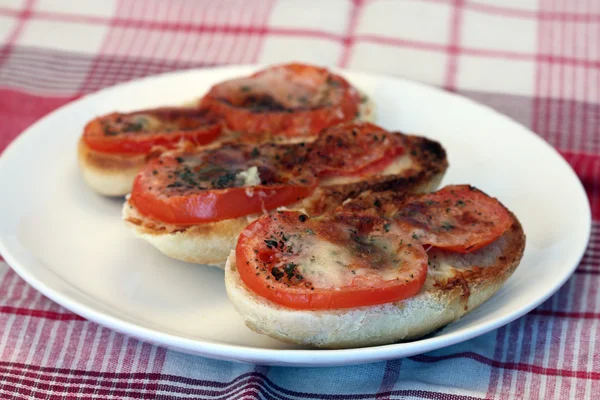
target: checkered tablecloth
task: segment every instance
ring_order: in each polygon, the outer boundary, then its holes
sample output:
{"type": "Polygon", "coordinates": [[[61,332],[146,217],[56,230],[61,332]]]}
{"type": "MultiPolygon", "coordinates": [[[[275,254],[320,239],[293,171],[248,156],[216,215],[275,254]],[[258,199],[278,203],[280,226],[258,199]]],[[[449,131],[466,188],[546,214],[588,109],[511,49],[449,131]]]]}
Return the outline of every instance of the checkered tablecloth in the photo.
{"type": "Polygon", "coordinates": [[[231,63],[269,63],[297,60],[406,77],[449,89],[491,106],[533,129],[563,154],[581,177],[592,203],[594,221],[590,246],[574,275],[560,291],[540,307],[511,324],[470,341],[422,355],[367,365],[321,369],[268,367],[217,361],[185,354],[141,342],[92,323],[55,304],[27,285],[0,259],[0,399],[140,398],[149,399],[185,398],[368,399],[496,399],[523,398],[546,399],[600,399],[600,107],[600,0],[369,0],[161,1],[119,0],[0,0],[0,151],[25,128],[50,111],[85,94],[116,83],[167,71],[231,63]]]}

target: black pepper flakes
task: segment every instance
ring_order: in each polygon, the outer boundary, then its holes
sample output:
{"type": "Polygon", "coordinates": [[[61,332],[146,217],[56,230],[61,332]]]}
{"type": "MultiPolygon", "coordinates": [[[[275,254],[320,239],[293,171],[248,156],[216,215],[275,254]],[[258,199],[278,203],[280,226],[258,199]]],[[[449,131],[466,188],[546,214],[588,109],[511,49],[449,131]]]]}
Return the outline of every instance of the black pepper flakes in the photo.
{"type": "Polygon", "coordinates": [[[278,242],[275,240],[265,239],[264,242],[270,250],[271,249],[276,249],[278,246],[278,242]]]}

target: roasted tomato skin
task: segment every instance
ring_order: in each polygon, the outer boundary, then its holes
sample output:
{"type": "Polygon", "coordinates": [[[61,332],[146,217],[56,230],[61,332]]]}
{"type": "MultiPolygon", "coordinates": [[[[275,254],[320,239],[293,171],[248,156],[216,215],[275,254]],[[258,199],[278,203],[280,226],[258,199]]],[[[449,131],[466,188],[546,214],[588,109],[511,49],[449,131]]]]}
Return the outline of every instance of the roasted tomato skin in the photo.
{"type": "Polygon", "coordinates": [[[313,149],[308,155],[308,162],[315,167],[320,177],[343,176],[362,176],[379,173],[405,151],[400,135],[389,132],[377,125],[366,122],[353,122],[339,125],[323,130],[312,145],[313,149]]]}
{"type": "Polygon", "coordinates": [[[394,218],[400,224],[412,226],[414,234],[418,237],[421,242],[450,251],[461,253],[470,253],[486,246],[497,239],[513,225],[513,218],[509,211],[496,199],[469,185],[450,185],[436,192],[424,195],[413,200],[409,200],[398,212],[394,218]]]}
{"type": "Polygon", "coordinates": [[[85,126],[83,136],[83,141],[90,149],[100,152],[130,155],[148,154],[153,148],[173,149],[183,142],[187,142],[193,145],[204,145],[212,142],[220,136],[222,129],[221,120],[206,109],[166,107],[154,109],[142,110],[130,113],[112,113],[94,119],[85,126]]]}
{"type": "Polygon", "coordinates": [[[469,185],[449,185],[433,193],[418,195],[409,195],[405,193],[388,192],[378,193],[366,193],[337,208],[337,213],[363,213],[387,218],[421,243],[459,253],[470,253],[485,247],[499,238],[512,226],[515,217],[496,199],[469,185]]]}
{"type": "MultiPolygon", "coordinates": [[[[295,165],[287,165],[295,159],[289,148],[278,146],[263,146],[262,151],[269,149],[282,155],[277,162],[269,163],[264,159],[254,156],[255,146],[229,144],[197,154],[176,153],[166,154],[149,162],[135,179],[130,201],[142,215],[155,219],[163,223],[187,226],[218,221],[260,213],[295,202],[312,194],[318,184],[317,179],[312,170],[295,165]]],[[[274,161],[275,155],[271,154],[270,160],[274,161]]]]}
{"type": "Polygon", "coordinates": [[[284,211],[263,216],[251,224],[240,234],[236,248],[236,261],[237,269],[244,284],[256,294],[281,306],[296,309],[323,310],[330,309],[344,309],[400,301],[416,295],[424,284],[427,273],[427,257],[424,248],[404,235],[389,231],[386,220],[375,217],[344,216],[332,219],[310,218],[301,213],[284,211]],[[322,254],[323,243],[329,251],[341,253],[341,260],[327,260],[328,255],[322,254]],[[343,275],[342,279],[324,280],[334,269],[343,275]]]}
{"type": "Polygon", "coordinates": [[[330,72],[326,69],[302,64],[286,64],[272,67],[258,72],[249,77],[228,81],[215,85],[200,102],[200,106],[208,108],[224,118],[227,129],[249,135],[267,133],[288,137],[314,136],[323,129],[344,122],[354,120],[358,114],[361,99],[357,91],[343,78],[330,72]]]}

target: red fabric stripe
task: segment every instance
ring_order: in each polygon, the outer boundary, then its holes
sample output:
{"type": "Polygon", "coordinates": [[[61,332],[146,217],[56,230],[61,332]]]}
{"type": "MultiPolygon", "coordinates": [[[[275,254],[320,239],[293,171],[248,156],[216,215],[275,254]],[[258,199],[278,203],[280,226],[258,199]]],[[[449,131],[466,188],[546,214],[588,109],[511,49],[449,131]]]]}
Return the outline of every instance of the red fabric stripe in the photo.
{"type": "MultiPolygon", "coordinates": [[[[264,374],[253,372],[240,375],[229,382],[224,382],[192,379],[171,375],[128,373],[100,373],[93,371],[83,371],[69,370],[69,376],[51,376],[43,373],[39,378],[43,383],[38,383],[38,388],[44,390],[53,390],[63,393],[73,393],[83,389],[87,393],[100,393],[107,394],[114,389],[114,394],[131,396],[133,392],[125,390],[128,386],[136,390],[147,388],[148,383],[140,382],[140,380],[147,380],[159,382],[155,390],[171,393],[190,394],[209,396],[218,396],[225,393],[230,396],[253,387],[258,392],[265,391],[271,395],[288,395],[305,398],[322,398],[322,394],[306,392],[291,391],[274,384],[264,374]],[[83,373],[94,378],[82,378],[72,373],[83,373]],[[93,387],[84,388],[74,385],[89,385],[93,387]],[[187,387],[177,385],[186,383],[187,387]],[[205,388],[219,388],[210,390],[205,388]],[[98,377],[107,380],[98,380],[98,377]],[[162,382],[172,382],[168,384],[162,382]]],[[[425,391],[405,390],[391,390],[380,394],[384,396],[411,396],[432,399],[474,399],[473,397],[425,391]]],[[[32,379],[37,377],[35,370],[46,370],[53,373],[50,368],[27,366],[27,370],[19,370],[25,383],[33,383],[32,379]]],[[[326,397],[330,399],[361,399],[372,398],[374,394],[333,394],[326,397]]],[[[11,368],[0,367],[0,371],[4,372],[2,379],[12,383],[17,382],[18,378],[6,374],[11,368]]]]}
{"type": "MultiPolygon", "coordinates": [[[[537,338],[535,329],[537,328],[537,317],[528,315],[527,317],[522,320],[521,328],[523,331],[521,344],[521,348],[518,355],[517,362],[522,363],[532,363],[532,358],[535,359],[535,355],[533,352],[537,338]]],[[[528,377],[531,377],[527,374],[517,373],[515,381],[515,390],[518,395],[525,397],[524,393],[526,389],[526,382],[528,377]]]]}
{"type": "Polygon", "coordinates": [[[0,135],[0,154],[4,149],[19,133],[41,117],[51,111],[75,98],[76,97],[45,97],[32,95],[8,89],[0,89],[0,116],[2,119],[2,135],[0,135]]]}
{"type": "MultiPolygon", "coordinates": [[[[207,24],[166,21],[151,21],[131,19],[121,16],[110,19],[98,17],[82,15],[60,14],[48,12],[35,12],[35,16],[41,15],[45,17],[53,16],[65,21],[108,24],[114,27],[123,27],[135,29],[143,28],[155,31],[165,31],[172,30],[199,33],[216,33],[242,35],[246,36],[253,35],[282,35],[311,37],[343,42],[367,41],[382,44],[405,46],[415,46],[426,49],[442,51],[447,51],[449,47],[425,42],[412,41],[375,35],[356,35],[349,37],[345,35],[339,35],[324,31],[292,28],[272,28],[264,26],[237,26],[229,24],[223,25],[212,24],[209,20],[207,24]]],[[[600,61],[545,54],[532,55],[527,53],[510,52],[491,50],[460,48],[461,53],[475,56],[509,58],[525,60],[531,60],[536,59],[559,64],[584,66],[590,68],[596,68],[600,67],[600,61]]],[[[550,14],[541,11],[536,14],[539,20],[544,20],[550,14]]],[[[0,9],[0,13],[11,14],[13,11],[0,9]]],[[[559,18],[562,14],[555,14],[552,18],[559,18]]],[[[468,3],[460,8],[473,6],[468,3]]],[[[461,3],[465,0],[454,0],[461,3]]]]}
{"type": "MultiPolygon", "coordinates": [[[[479,3],[470,1],[465,4],[465,8],[471,10],[493,15],[526,19],[555,20],[565,20],[570,22],[574,22],[587,24],[600,22],[600,14],[595,13],[573,12],[566,11],[562,12],[545,11],[539,12],[518,8],[507,7],[503,5],[484,3],[479,3]]],[[[33,11],[30,18],[53,20],[65,22],[82,22],[92,24],[105,24],[109,21],[107,17],[78,14],[54,12],[50,11],[33,11]]],[[[0,15],[15,17],[20,15],[19,11],[7,8],[0,7],[0,15]]],[[[432,3],[447,4],[449,0],[424,0],[432,3]]],[[[122,23],[126,24],[130,21],[126,20],[122,23]]]]}
{"type": "Polygon", "coordinates": [[[575,273],[580,274],[587,274],[596,275],[600,275],[600,270],[581,269],[580,269],[576,269],[575,273]]]}
{"type": "Polygon", "coordinates": [[[594,371],[584,371],[550,368],[546,368],[526,363],[521,363],[503,362],[493,359],[488,358],[479,354],[471,352],[462,352],[441,356],[421,355],[409,357],[411,360],[426,363],[433,363],[448,359],[465,358],[471,359],[490,366],[507,370],[514,370],[548,376],[553,376],[572,377],[582,379],[600,380],[600,372],[594,371]]]}
{"type": "MultiPolygon", "coordinates": [[[[207,33],[234,34],[238,33],[242,36],[251,36],[274,35],[308,37],[335,41],[344,43],[347,39],[343,36],[323,31],[304,29],[231,26],[209,26],[203,25],[199,27],[185,23],[180,30],[185,31],[189,30],[195,33],[207,33]]],[[[530,61],[536,60],[542,62],[560,65],[565,65],[593,69],[600,68],[600,61],[591,59],[569,56],[546,54],[533,55],[528,53],[491,49],[470,48],[461,46],[459,53],[476,57],[497,58],[505,58],[517,60],[530,61]]],[[[407,39],[370,34],[360,34],[352,37],[351,42],[361,41],[385,45],[404,47],[442,52],[448,52],[448,46],[416,40],[407,39]]],[[[215,64],[215,60],[196,61],[193,65],[208,65],[215,64]]],[[[131,59],[122,58],[122,56],[109,56],[116,59],[120,62],[131,63],[131,59]]],[[[173,59],[167,62],[179,65],[186,65],[185,61],[173,59]]],[[[148,63],[164,66],[164,61],[157,61],[149,58],[148,63]]],[[[153,54],[146,54],[147,57],[153,57],[153,54]]],[[[33,54],[38,53],[37,49],[33,54]]],[[[43,48],[38,51],[43,52],[43,48]]]]}
{"type": "MultiPolygon", "coordinates": [[[[191,388],[178,388],[174,386],[167,387],[159,385],[149,393],[141,393],[148,385],[140,386],[136,392],[112,387],[107,388],[95,386],[91,387],[77,387],[43,383],[38,383],[37,388],[29,390],[28,395],[45,396],[47,391],[53,391],[52,396],[78,393],[99,396],[119,396],[119,398],[166,398],[162,396],[156,397],[155,392],[165,392],[170,395],[179,394],[214,397],[218,399],[243,399],[254,398],[287,399],[289,398],[276,392],[260,383],[251,381],[247,382],[232,390],[225,392],[191,388]]],[[[414,398],[440,400],[476,400],[481,398],[469,396],[421,390],[398,390],[382,393],[385,396],[398,396],[414,398]]],[[[373,398],[373,394],[329,394],[324,397],[322,394],[298,392],[294,395],[303,398],[310,398],[319,399],[326,398],[330,400],[343,399],[368,399],[373,398]]],[[[17,378],[9,377],[6,381],[13,384],[18,382],[17,378]]]]}
{"type": "Polygon", "coordinates": [[[543,11],[539,12],[522,9],[516,9],[505,7],[501,5],[469,2],[466,6],[470,9],[490,14],[527,19],[545,20],[562,20],[572,22],[585,23],[596,22],[600,22],[600,15],[596,14],[578,13],[572,13],[564,11],[560,12],[555,12],[543,11]]]}
{"type": "Polygon", "coordinates": [[[461,28],[461,24],[463,12],[464,0],[454,0],[453,8],[450,25],[448,52],[448,57],[446,70],[445,85],[445,89],[452,91],[456,90],[456,79],[458,58],[461,52],[460,44],[461,28]]]}
{"type": "MultiPolygon", "coordinates": [[[[587,117],[589,114],[589,100],[590,94],[588,89],[590,86],[590,70],[586,68],[584,72],[584,79],[583,86],[585,94],[584,99],[584,104],[581,119],[583,119],[581,137],[580,142],[587,143],[588,139],[588,129],[590,122],[587,117]]],[[[590,25],[585,25],[584,30],[584,42],[583,49],[585,58],[590,58],[591,47],[590,42],[591,44],[593,36],[592,30],[590,25]]],[[[586,9],[591,9],[590,4],[586,4],[586,9]]]]}
{"type": "Polygon", "coordinates": [[[18,23],[14,29],[4,40],[5,45],[0,50],[0,68],[5,63],[9,56],[12,47],[26,26],[27,22],[31,15],[35,0],[26,0],[22,10],[17,14],[18,23]]]}
{"type": "Polygon", "coordinates": [[[571,165],[581,179],[589,199],[593,217],[595,219],[600,219],[600,155],[592,155],[570,152],[562,152],[562,154],[571,165]]]}
{"type": "MultiPolygon", "coordinates": [[[[257,63],[259,59],[260,54],[262,54],[262,47],[264,43],[264,36],[259,36],[258,40],[252,36],[249,36],[251,42],[254,41],[258,41],[258,45],[254,49],[252,56],[250,58],[251,63],[257,63]]],[[[266,31],[268,31],[268,26],[269,19],[272,13],[272,11],[277,1],[271,0],[266,6],[263,14],[263,18],[261,26],[266,31]]],[[[250,46],[247,47],[250,49],[250,46]]]]}
{"type": "Polygon", "coordinates": [[[114,41],[115,29],[114,29],[116,18],[116,14],[114,17],[107,21],[109,30],[107,35],[104,38],[104,40],[93,62],[91,67],[86,66],[85,69],[87,74],[85,79],[79,88],[78,93],[87,93],[91,91],[97,87],[93,82],[95,78],[100,65],[99,61],[106,52],[110,45],[114,41]]]}
{"type": "MultiPolygon", "coordinates": [[[[495,399],[498,392],[500,377],[501,369],[492,365],[491,367],[488,389],[486,396],[488,398],[495,399]]],[[[504,351],[504,339],[506,330],[505,325],[496,330],[495,339],[495,346],[493,355],[493,359],[498,360],[500,359],[504,351]]]]}
{"type": "Polygon", "coordinates": [[[385,400],[389,399],[393,388],[399,378],[402,364],[402,359],[393,360],[387,361],[385,367],[381,385],[378,393],[375,399],[381,400],[385,400]]]}
{"type": "Polygon", "coordinates": [[[344,47],[342,53],[339,63],[339,67],[347,67],[350,59],[351,52],[354,46],[355,40],[355,34],[359,19],[363,4],[363,0],[352,0],[352,9],[349,18],[347,29],[342,41],[344,47]]]}
{"type": "Polygon", "coordinates": [[[540,125],[541,99],[543,95],[543,91],[542,87],[543,83],[544,65],[544,60],[542,60],[542,56],[546,47],[546,37],[547,39],[546,25],[542,23],[540,15],[541,13],[541,8],[537,14],[537,39],[536,62],[536,73],[534,87],[534,91],[532,111],[532,120],[530,125],[533,131],[540,134],[541,124],[540,125]]]}
{"type": "Polygon", "coordinates": [[[535,315],[555,317],[560,318],[583,319],[600,319],[600,313],[590,312],[576,312],[558,311],[539,309],[531,310],[530,314],[535,315]]]}
{"type": "MultiPolygon", "coordinates": [[[[90,354],[92,361],[91,365],[95,368],[100,369],[102,366],[104,361],[107,354],[108,347],[110,340],[116,334],[108,329],[102,329],[98,343],[98,347],[96,351],[95,355],[90,354]]],[[[95,375],[99,377],[105,375],[95,375]]],[[[57,373],[61,371],[56,370],[57,373]]],[[[93,376],[88,374],[87,376],[93,376]]],[[[53,364],[56,365],[56,363],[53,364]]]]}
{"type": "MultiPolygon", "coordinates": [[[[507,17],[513,17],[529,19],[539,19],[546,20],[565,19],[569,21],[579,22],[583,23],[596,22],[600,21],[600,14],[590,13],[591,14],[565,11],[551,11],[545,10],[539,13],[539,18],[537,12],[519,8],[515,8],[509,7],[499,4],[480,3],[475,1],[468,1],[465,7],[472,10],[495,15],[499,15],[507,17]]],[[[432,3],[447,4],[449,0],[422,0],[432,3]]]]}
{"type": "MultiPolygon", "coordinates": [[[[575,102],[571,101],[569,104],[567,122],[568,120],[568,126],[567,131],[571,133],[566,137],[567,141],[567,148],[572,148],[576,139],[581,135],[575,125],[577,118],[577,110],[575,106],[575,102]]],[[[581,51],[577,45],[577,30],[582,26],[576,26],[571,23],[567,26],[571,27],[570,32],[570,38],[565,36],[562,40],[566,40],[570,39],[568,46],[570,55],[574,57],[579,57],[581,51]]],[[[571,90],[569,94],[569,99],[575,99],[577,90],[578,79],[577,79],[579,71],[575,68],[570,68],[571,76],[571,90]]],[[[567,20],[562,22],[567,25],[567,20]]],[[[583,54],[583,58],[585,58],[585,54],[583,54]]]]}
{"type": "MultiPolygon", "coordinates": [[[[559,78],[556,85],[558,88],[558,98],[556,102],[556,116],[557,114],[556,123],[557,131],[559,132],[563,131],[563,122],[565,115],[564,109],[565,104],[565,100],[566,70],[564,65],[560,64],[556,66],[556,67],[559,78]]],[[[560,38],[560,43],[557,50],[559,55],[564,56],[566,49],[566,24],[561,20],[558,21],[559,29],[558,34],[560,38]]],[[[558,136],[552,143],[559,143],[558,136]]],[[[556,51],[556,46],[552,49],[556,51]]],[[[560,3],[560,0],[557,1],[560,3]]]]}
{"type": "MultiPolygon", "coordinates": [[[[519,338],[521,321],[519,320],[511,324],[507,325],[508,337],[508,347],[505,348],[505,352],[501,361],[506,364],[513,364],[517,362],[517,355],[519,352],[519,338]]],[[[502,379],[502,392],[507,392],[511,386],[516,370],[504,368],[502,379]]]]}

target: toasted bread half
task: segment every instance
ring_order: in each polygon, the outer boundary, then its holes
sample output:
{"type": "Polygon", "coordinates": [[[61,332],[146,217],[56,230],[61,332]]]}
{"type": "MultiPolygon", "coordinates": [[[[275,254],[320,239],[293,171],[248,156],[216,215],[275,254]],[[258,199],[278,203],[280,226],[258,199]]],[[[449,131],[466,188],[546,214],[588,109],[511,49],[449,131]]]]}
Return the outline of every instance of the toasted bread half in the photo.
{"type": "MultiPolygon", "coordinates": [[[[376,191],[393,190],[397,192],[420,193],[429,192],[436,189],[439,185],[448,165],[445,151],[439,143],[419,136],[403,135],[406,151],[381,174],[369,177],[369,179],[359,178],[334,178],[325,182],[309,197],[285,207],[289,209],[302,210],[310,215],[318,215],[336,208],[345,200],[367,190],[376,191]]],[[[129,200],[123,206],[123,219],[132,229],[134,235],[146,240],[167,256],[183,261],[214,266],[222,268],[242,229],[259,216],[258,214],[203,224],[188,226],[169,225],[142,215],[129,200]]]]}
{"type": "Polygon", "coordinates": [[[514,221],[510,229],[490,245],[469,254],[460,254],[432,248],[428,253],[430,264],[424,286],[416,296],[398,302],[346,309],[326,310],[296,310],[281,306],[257,295],[246,287],[241,279],[236,266],[235,251],[231,252],[225,268],[225,280],[228,296],[250,329],[282,341],[323,348],[344,348],[382,345],[419,338],[457,320],[489,299],[511,275],[521,260],[525,245],[525,236],[520,223],[513,214],[514,221]]]}
{"type": "Polygon", "coordinates": [[[106,196],[123,196],[130,192],[135,177],[144,165],[146,161],[146,155],[113,154],[100,152],[90,149],[81,138],[78,145],[78,162],[81,173],[86,183],[96,192],[106,196]]]}

